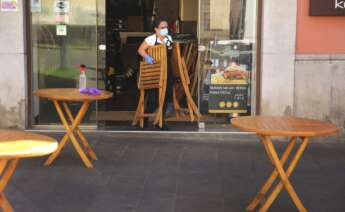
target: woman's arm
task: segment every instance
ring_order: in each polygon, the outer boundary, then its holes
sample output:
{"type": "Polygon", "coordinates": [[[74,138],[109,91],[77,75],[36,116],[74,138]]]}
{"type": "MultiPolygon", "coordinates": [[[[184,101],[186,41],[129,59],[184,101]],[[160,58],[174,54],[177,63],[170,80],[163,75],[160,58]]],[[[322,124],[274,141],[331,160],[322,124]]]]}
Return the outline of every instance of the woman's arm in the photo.
{"type": "Polygon", "coordinates": [[[138,52],[145,60],[148,64],[154,64],[154,60],[151,56],[147,54],[146,50],[150,47],[146,41],[144,41],[140,46],[138,50],[138,52]]]}
{"type": "Polygon", "coordinates": [[[145,42],[147,41],[143,41],[139,48],[138,47],[138,52],[142,57],[146,57],[144,56],[148,55],[146,51],[150,46],[145,42]]]}

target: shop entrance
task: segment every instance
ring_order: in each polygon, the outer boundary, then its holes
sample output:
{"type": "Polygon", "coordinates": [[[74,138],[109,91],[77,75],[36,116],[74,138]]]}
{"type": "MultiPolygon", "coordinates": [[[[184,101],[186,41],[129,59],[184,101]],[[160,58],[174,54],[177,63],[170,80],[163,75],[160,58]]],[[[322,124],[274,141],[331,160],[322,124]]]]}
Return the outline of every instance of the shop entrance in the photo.
{"type": "MultiPolygon", "coordinates": [[[[102,120],[103,127],[128,128],[132,128],[131,124],[138,104],[139,96],[137,85],[137,79],[139,71],[139,62],[140,58],[137,52],[139,46],[147,36],[153,34],[153,22],[156,17],[161,17],[167,20],[169,24],[169,29],[174,41],[180,43],[186,56],[188,49],[190,52],[190,73],[196,73],[197,56],[191,53],[197,53],[197,38],[198,0],[188,1],[188,7],[184,8],[190,16],[189,21],[181,21],[181,10],[184,5],[183,1],[177,0],[110,0],[106,0],[106,56],[104,88],[114,93],[114,98],[106,102],[103,111],[98,111],[98,120],[102,120]]],[[[173,113],[167,115],[166,119],[170,125],[179,126],[182,121],[177,121],[173,113]]],[[[194,90],[194,97],[197,101],[197,82],[195,81],[194,90]]],[[[196,128],[197,121],[194,123],[188,124],[191,129],[196,128]]],[[[172,108],[172,103],[168,106],[172,108]]]]}
{"type": "MultiPolygon", "coordinates": [[[[175,130],[197,130],[201,127],[216,129],[228,128],[230,118],[234,116],[255,114],[257,59],[257,27],[258,1],[238,0],[60,0],[30,1],[30,16],[31,61],[30,65],[31,75],[31,92],[41,88],[66,87],[78,87],[78,66],[84,63],[87,67],[88,86],[96,87],[114,92],[114,99],[93,104],[83,122],[84,125],[106,129],[127,130],[139,130],[131,125],[138,102],[137,78],[139,57],[137,53],[137,48],[147,35],[152,34],[152,22],[156,16],[164,18],[169,22],[170,33],[175,41],[181,44],[182,54],[188,67],[188,75],[190,79],[189,89],[203,117],[197,122],[177,121],[173,113],[167,119],[169,125],[175,130]]],[[[33,97],[31,103],[30,117],[32,126],[40,126],[53,125],[60,123],[51,102],[33,97]]]]}

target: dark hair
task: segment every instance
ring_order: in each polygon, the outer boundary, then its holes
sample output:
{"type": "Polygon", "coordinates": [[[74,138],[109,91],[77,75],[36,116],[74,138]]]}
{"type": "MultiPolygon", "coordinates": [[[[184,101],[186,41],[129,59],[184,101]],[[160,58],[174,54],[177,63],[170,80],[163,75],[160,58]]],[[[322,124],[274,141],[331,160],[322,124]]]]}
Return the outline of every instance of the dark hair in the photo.
{"type": "Polygon", "coordinates": [[[164,22],[168,22],[164,19],[160,18],[156,18],[153,23],[153,31],[156,27],[157,29],[161,23],[164,22]]]}

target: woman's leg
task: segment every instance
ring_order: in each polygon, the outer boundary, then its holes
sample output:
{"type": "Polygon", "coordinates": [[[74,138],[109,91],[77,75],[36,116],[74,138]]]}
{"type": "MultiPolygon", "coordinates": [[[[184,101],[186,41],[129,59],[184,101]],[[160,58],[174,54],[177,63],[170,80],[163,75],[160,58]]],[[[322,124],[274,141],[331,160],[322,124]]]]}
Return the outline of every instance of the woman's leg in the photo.
{"type": "Polygon", "coordinates": [[[149,91],[148,89],[145,97],[146,99],[145,113],[153,113],[157,109],[158,103],[158,93],[157,89],[150,89],[149,91]]]}

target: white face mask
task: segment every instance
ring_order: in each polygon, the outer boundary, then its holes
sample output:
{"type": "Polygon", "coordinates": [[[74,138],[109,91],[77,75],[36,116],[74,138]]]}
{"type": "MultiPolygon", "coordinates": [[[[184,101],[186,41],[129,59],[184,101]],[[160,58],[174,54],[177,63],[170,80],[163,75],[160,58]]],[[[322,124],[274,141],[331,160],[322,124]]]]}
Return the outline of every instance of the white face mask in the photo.
{"type": "Polygon", "coordinates": [[[168,34],[168,29],[166,28],[160,30],[160,35],[163,36],[167,36],[168,34]]]}

